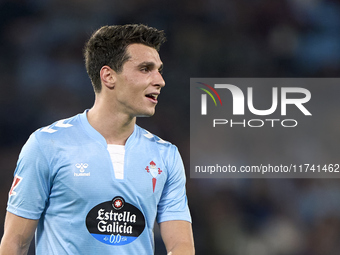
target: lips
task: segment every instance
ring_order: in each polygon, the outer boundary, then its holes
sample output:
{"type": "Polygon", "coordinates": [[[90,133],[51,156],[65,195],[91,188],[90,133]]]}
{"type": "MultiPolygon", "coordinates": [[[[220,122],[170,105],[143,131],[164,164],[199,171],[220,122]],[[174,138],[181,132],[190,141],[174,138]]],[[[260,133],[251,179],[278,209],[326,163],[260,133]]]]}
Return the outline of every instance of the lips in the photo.
{"type": "Polygon", "coordinates": [[[158,102],[157,99],[159,94],[157,93],[151,93],[144,95],[151,100],[150,101],[154,102],[152,103],[157,103],[158,102]]]}

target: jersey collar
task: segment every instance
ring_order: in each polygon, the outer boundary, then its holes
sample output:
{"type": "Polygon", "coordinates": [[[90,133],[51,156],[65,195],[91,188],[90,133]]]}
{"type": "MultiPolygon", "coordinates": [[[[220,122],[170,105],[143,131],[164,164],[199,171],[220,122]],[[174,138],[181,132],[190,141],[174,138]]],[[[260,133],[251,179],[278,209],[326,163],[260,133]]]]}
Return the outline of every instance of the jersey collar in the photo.
{"type": "MultiPolygon", "coordinates": [[[[87,134],[92,138],[100,143],[104,146],[107,147],[107,143],[105,139],[97,130],[92,127],[88,121],[87,117],[87,113],[89,110],[90,109],[86,109],[83,113],[79,114],[80,121],[87,134]]],[[[138,127],[139,126],[135,125],[133,133],[129,136],[125,145],[125,149],[126,149],[133,145],[135,141],[134,137],[135,138],[138,132],[138,127]]]]}

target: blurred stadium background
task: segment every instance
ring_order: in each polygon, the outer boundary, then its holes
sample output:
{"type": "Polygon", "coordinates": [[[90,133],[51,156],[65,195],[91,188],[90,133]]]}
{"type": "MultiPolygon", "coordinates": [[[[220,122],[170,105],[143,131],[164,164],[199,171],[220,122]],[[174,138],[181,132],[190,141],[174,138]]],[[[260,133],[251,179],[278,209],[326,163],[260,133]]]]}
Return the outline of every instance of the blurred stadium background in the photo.
{"type": "MultiPolygon", "coordinates": [[[[139,125],[179,146],[185,165],[189,168],[189,77],[338,77],[340,73],[340,0],[334,0],[172,0],[123,0],[0,0],[0,119],[0,223],[4,220],[7,196],[12,180],[17,158],[21,148],[30,134],[38,128],[49,124],[56,120],[77,114],[92,106],[94,98],[92,88],[84,67],[82,49],[91,32],[105,24],[143,23],[165,30],[168,40],[161,50],[161,57],[165,65],[164,76],[167,86],[163,89],[155,117],[137,120],[139,125]]],[[[188,170],[187,189],[192,216],[197,255],[327,255],[340,254],[340,181],[336,179],[248,179],[200,180],[190,179],[188,170]]],[[[339,123],[338,109],[334,109],[333,138],[338,141],[339,123]]],[[[166,254],[156,229],[156,254],[166,254]]],[[[0,236],[4,232],[1,225],[0,236]]]]}

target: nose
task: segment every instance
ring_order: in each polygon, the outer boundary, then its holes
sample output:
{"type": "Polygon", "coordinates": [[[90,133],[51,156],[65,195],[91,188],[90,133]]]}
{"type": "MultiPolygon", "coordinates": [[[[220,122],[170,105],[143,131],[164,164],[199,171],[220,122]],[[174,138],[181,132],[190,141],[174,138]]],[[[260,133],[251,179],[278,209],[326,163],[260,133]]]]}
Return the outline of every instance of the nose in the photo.
{"type": "Polygon", "coordinates": [[[154,81],[154,86],[159,86],[161,88],[165,86],[165,82],[163,78],[161,73],[158,71],[155,72],[154,81]]]}

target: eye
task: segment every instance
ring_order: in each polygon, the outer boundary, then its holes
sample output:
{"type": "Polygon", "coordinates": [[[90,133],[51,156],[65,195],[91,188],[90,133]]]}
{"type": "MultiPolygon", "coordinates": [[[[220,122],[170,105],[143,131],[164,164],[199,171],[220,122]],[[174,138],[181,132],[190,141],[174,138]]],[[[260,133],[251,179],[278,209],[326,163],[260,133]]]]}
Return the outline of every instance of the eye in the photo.
{"type": "Polygon", "coordinates": [[[140,71],[144,72],[145,73],[150,71],[149,67],[145,66],[143,67],[141,67],[140,71]]]}

